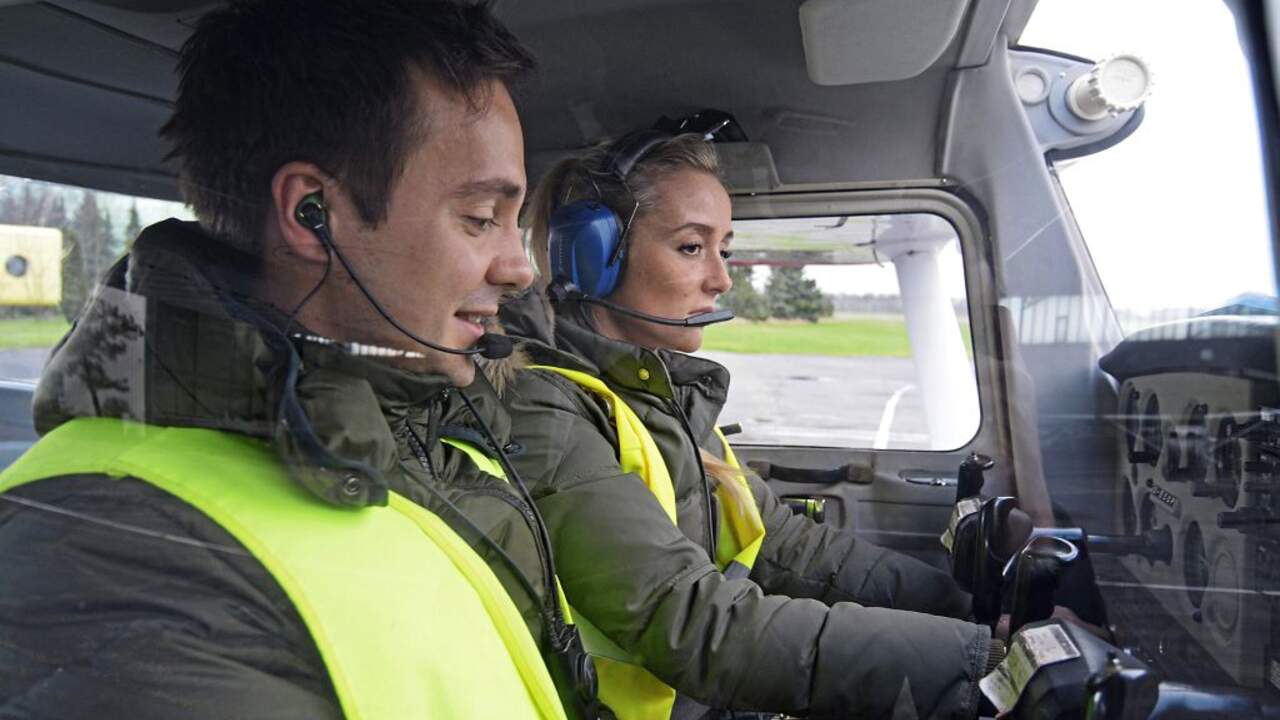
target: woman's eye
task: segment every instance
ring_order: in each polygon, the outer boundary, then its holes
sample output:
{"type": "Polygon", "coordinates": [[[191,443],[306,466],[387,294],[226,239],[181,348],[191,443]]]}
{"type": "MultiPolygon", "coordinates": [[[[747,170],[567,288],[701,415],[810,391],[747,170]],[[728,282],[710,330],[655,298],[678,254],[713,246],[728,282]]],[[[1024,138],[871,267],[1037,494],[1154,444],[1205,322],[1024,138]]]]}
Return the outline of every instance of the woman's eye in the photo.
{"type": "Polygon", "coordinates": [[[730,260],[733,256],[733,252],[729,250],[722,250],[720,253],[721,258],[725,260],[730,260]]]}
{"type": "Polygon", "coordinates": [[[679,251],[688,255],[696,255],[701,252],[702,248],[701,244],[691,243],[690,244],[686,244],[679,247],[679,251]]]}
{"type": "Polygon", "coordinates": [[[489,217],[467,216],[465,220],[477,230],[482,232],[488,230],[496,225],[495,218],[489,217]]]}

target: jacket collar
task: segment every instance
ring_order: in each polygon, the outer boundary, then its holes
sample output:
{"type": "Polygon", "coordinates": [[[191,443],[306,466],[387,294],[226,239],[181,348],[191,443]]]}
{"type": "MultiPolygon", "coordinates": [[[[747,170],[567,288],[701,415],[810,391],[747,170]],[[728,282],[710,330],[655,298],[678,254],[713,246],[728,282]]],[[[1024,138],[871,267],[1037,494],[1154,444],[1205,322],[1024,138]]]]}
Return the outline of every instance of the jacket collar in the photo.
{"type": "Polygon", "coordinates": [[[611,386],[672,401],[682,410],[696,436],[700,438],[710,431],[726,400],[730,377],[726,368],[711,360],[671,350],[653,350],[631,343],[606,337],[596,332],[582,303],[564,302],[553,311],[539,293],[529,292],[524,298],[510,303],[503,309],[502,320],[509,333],[525,340],[524,346],[534,362],[576,369],[601,377],[611,386]]]}

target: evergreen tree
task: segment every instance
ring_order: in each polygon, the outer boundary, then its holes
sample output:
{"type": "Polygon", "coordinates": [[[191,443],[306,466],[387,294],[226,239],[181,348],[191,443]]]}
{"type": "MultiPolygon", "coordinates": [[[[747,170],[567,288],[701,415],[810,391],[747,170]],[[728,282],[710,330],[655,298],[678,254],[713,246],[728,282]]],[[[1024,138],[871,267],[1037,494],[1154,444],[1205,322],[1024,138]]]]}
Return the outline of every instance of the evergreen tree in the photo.
{"type": "Polygon", "coordinates": [[[80,247],[76,230],[67,226],[63,231],[62,278],[62,293],[60,305],[61,312],[68,321],[74,321],[86,300],[88,286],[85,282],[80,247]]]}
{"type": "Polygon", "coordinates": [[[17,218],[15,220],[16,224],[25,225],[32,225],[37,224],[39,211],[37,198],[35,193],[33,192],[32,183],[28,182],[23,185],[17,218]]]}
{"type": "Polygon", "coordinates": [[[5,224],[18,224],[18,219],[20,215],[19,203],[15,192],[11,189],[4,194],[3,202],[0,202],[0,223],[5,224]]]}
{"type": "Polygon", "coordinates": [[[68,219],[66,213],[64,200],[60,194],[55,193],[48,213],[43,224],[47,227],[65,229],[68,224],[68,219]]]}
{"type": "Polygon", "coordinates": [[[752,284],[752,267],[743,265],[729,265],[729,275],[733,282],[733,286],[731,290],[720,297],[718,303],[721,307],[732,310],[737,317],[753,321],[761,321],[769,318],[769,303],[761,293],[752,284]]]}
{"type": "Polygon", "coordinates": [[[124,249],[122,240],[115,233],[111,217],[108,211],[104,210],[103,213],[101,226],[103,237],[104,262],[103,266],[103,270],[116,260],[122,253],[124,249]]]}
{"type": "Polygon", "coordinates": [[[130,251],[134,241],[141,232],[142,228],[136,200],[132,204],[129,211],[127,223],[124,232],[123,240],[126,251],[130,251]]]}
{"type": "Polygon", "coordinates": [[[85,288],[92,288],[114,257],[113,239],[109,222],[104,222],[104,216],[99,208],[96,193],[89,191],[85,191],[73,221],[81,270],[81,279],[85,288]]]}
{"type": "Polygon", "coordinates": [[[784,319],[800,319],[815,322],[824,315],[824,310],[830,315],[831,303],[824,303],[824,297],[814,280],[805,278],[803,274],[803,267],[776,267],[772,270],[765,294],[768,301],[771,316],[784,319]]]}

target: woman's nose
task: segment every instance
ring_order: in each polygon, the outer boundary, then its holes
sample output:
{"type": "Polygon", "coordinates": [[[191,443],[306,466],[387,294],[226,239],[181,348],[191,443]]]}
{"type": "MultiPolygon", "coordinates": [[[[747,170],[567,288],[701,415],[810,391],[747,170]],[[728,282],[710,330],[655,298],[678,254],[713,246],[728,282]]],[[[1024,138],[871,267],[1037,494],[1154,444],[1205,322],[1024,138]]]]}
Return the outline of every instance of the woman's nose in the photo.
{"type": "Polygon", "coordinates": [[[704,285],[708,292],[717,295],[721,295],[728,292],[733,287],[733,281],[728,270],[728,261],[718,255],[712,257],[710,269],[704,285]]]}

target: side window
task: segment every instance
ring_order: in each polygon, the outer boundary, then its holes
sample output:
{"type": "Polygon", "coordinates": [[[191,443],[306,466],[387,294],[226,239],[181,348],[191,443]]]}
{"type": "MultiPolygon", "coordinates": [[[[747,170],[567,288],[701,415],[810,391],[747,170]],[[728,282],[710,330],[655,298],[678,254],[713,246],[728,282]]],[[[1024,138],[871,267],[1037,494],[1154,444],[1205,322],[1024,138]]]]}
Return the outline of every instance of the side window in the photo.
{"type": "Polygon", "coordinates": [[[129,248],[142,227],[168,217],[191,218],[189,210],[180,203],[106,192],[0,175],[0,379],[35,381],[52,346],[60,339],[106,269],[129,248]]]}
{"type": "Polygon", "coordinates": [[[896,214],[735,220],[731,272],[735,285],[720,304],[735,311],[738,320],[706,329],[703,354],[724,364],[732,373],[734,387],[721,418],[744,428],[735,443],[887,449],[953,450],[964,445],[978,430],[980,418],[971,348],[963,266],[956,231],[946,220],[931,214],[896,214]]]}

